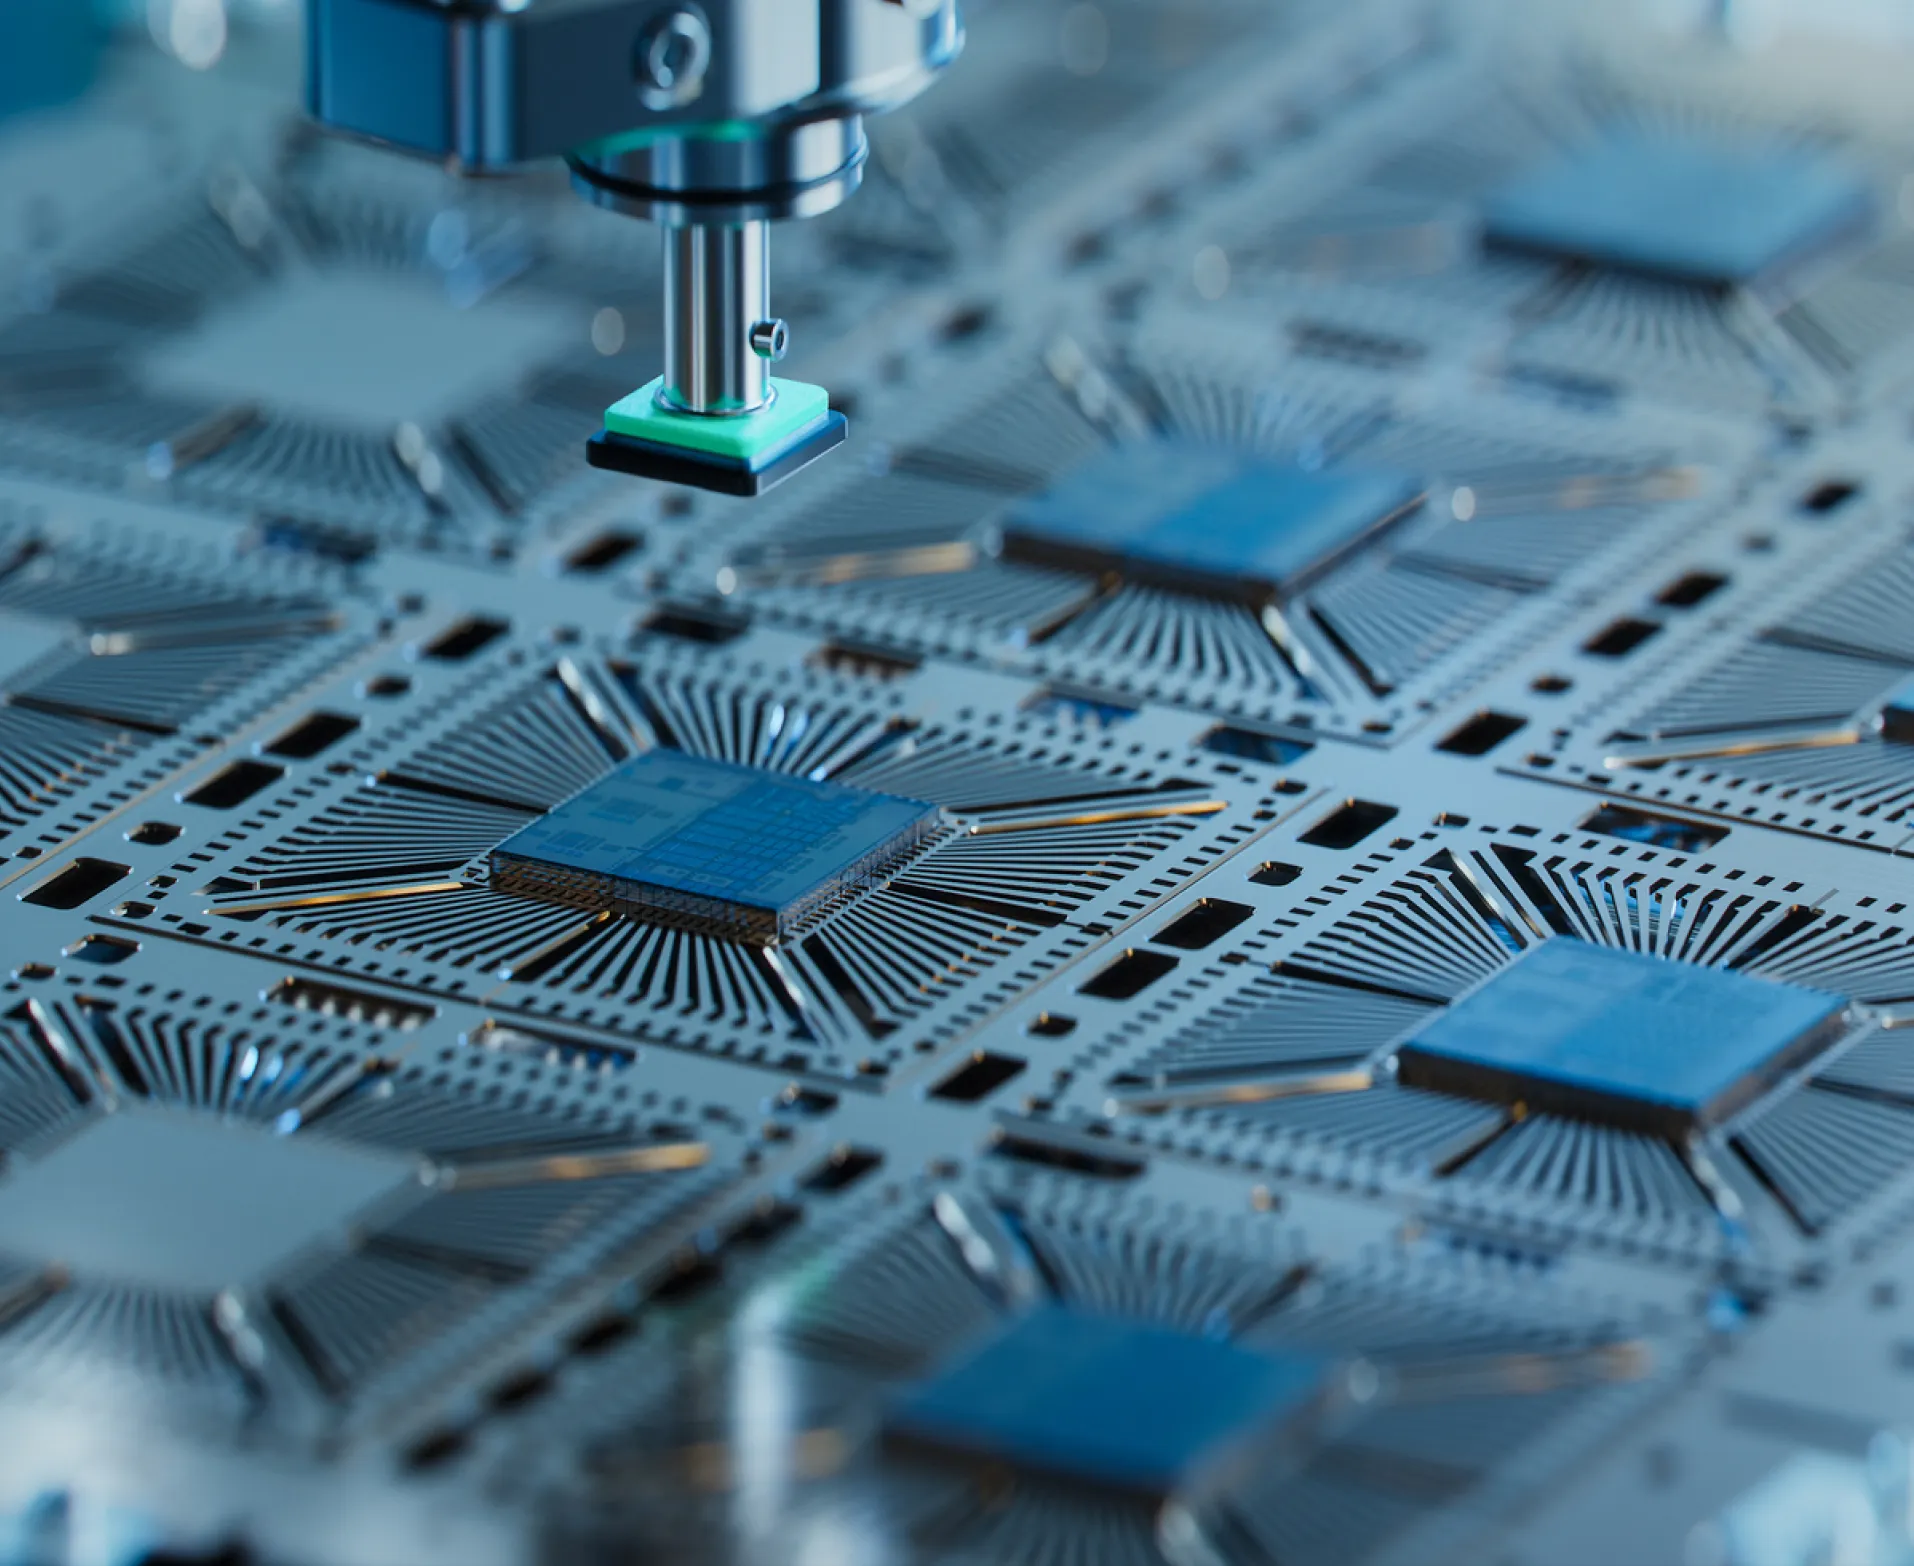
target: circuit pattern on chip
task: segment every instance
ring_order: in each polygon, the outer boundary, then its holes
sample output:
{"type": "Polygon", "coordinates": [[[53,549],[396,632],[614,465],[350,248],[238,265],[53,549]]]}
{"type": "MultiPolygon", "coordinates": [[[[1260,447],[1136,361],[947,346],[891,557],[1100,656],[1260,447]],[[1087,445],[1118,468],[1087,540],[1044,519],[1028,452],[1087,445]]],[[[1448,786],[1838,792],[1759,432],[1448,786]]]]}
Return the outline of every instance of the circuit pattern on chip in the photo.
{"type": "Polygon", "coordinates": [[[1155,439],[1110,446],[1064,476],[1044,494],[1013,505],[1002,530],[1005,557],[1042,566],[1120,575],[1136,582],[1252,604],[1300,591],[1387,528],[1413,513],[1423,496],[1422,481],[1394,472],[1318,469],[1192,440],[1155,439]]]}
{"type": "Polygon", "coordinates": [[[1140,1320],[1047,1304],[1022,1314],[897,1399],[886,1418],[892,1437],[1114,1489],[1158,1495],[1167,1493],[1264,1431],[1302,1414],[1319,1401],[1326,1384],[1328,1363],[1312,1355],[1262,1351],[1140,1320]]]}
{"type": "Polygon", "coordinates": [[[496,847],[489,856],[490,885],[496,890],[761,945],[787,940],[834,900],[873,883],[937,831],[942,816],[932,803],[659,749],[629,760],[496,847]]]}
{"type": "Polygon", "coordinates": [[[1716,285],[1749,283],[1864,227],[1872,209],[1867,189],[1838,166],[1790,151],[1738,149],[1689,138],[1616,134],[1520,176],[1490,197],[1482,221],[1490,243],[1682,281],[1716,285]]]}
{"type": "Polygon", "coordinates": [[[1652,1133],[1677,1136],[1722,1121],[1835,1039],[1842,1030],[1846,1002],[1841,996],[1788,983],[1557,937],[1531,948],[1485,982],[1421,1025],[1395,1049],[1399,1080],[1405,1085],[1581,1118],[1652,1133]]]}

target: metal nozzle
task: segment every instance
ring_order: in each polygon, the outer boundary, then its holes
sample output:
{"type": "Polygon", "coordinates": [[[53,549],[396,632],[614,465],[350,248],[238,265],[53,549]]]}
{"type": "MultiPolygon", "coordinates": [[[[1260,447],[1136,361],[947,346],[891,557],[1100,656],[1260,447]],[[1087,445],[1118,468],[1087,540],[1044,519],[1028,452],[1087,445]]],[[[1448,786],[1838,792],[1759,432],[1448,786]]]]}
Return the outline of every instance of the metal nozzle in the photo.
{"type": "Polygon", "coordinates": [[[768,223],[754,221],[733,225],[691,225],[665,229],[665,363],[662,399],[678,411],[719,416],[749,413],[765,406],[771,399],[770,365],[780,354],[765,349],[782,346],[785,332],[769,313],[768,223]]]}

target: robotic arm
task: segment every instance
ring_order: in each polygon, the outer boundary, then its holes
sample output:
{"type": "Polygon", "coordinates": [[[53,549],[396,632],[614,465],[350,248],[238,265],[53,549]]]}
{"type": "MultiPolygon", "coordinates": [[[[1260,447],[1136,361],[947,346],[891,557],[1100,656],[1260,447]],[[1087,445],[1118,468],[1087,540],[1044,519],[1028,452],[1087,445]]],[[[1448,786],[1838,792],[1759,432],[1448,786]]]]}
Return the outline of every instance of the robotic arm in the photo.
{"type": "Polygon", "coordinates": [[[789,335],[769,309],[768,224],[828,212],[857,189],[868,149],[861,121],[914,99],[957,57],[964,39],[957,0],[308,0],[308,95],[310,111],[325,125],[478,173],[561,155],[584,198],[664,227],[664,373],[607,411],[606,427],[587,448],[593,465],[734,494],[756,495],[841,442],[847,430],[821,389],[772,377],[789,335]]]}

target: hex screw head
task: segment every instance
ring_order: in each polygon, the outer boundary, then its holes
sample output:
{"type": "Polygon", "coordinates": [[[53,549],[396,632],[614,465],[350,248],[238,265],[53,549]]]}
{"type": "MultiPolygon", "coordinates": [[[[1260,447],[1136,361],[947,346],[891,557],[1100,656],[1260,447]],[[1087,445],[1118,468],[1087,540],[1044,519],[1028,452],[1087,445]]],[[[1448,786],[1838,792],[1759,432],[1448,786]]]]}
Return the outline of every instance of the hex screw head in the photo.
{"type": "Polygon", "coordinates": [[[700,96],[712,56],[712,37],[703,17],[690,8],[674,8],[655,17],[641,30],[634,53],[634,72],[641,100],[649,109],[665,110],[686,105],[700,96]]]}

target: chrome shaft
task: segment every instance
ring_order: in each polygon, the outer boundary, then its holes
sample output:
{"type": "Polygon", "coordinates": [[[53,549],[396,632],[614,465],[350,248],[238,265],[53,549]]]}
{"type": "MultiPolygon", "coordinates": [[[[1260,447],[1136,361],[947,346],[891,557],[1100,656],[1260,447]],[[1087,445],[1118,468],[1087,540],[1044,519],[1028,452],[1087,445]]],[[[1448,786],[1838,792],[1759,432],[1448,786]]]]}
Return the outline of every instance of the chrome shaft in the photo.
{"type": "Polygon", "coordinates": [[[665,355],[663,400],[682,411],[712,415],[742,414],[763,407],[771,396],[769,360],[752,344],[753,330],[769,319],[768,223],[756,221],[733,225],[689,225],[664,229],[665,289],[665,355]]]}

